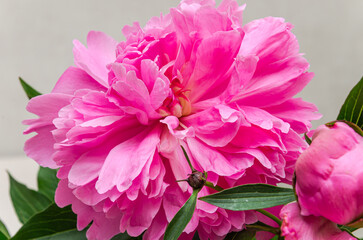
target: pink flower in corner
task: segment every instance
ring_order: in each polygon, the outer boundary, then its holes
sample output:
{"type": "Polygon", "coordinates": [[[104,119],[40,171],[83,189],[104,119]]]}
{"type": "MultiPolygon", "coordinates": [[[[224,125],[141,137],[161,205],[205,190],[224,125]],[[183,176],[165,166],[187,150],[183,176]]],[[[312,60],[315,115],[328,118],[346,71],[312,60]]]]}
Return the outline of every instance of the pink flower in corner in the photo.
{"type": "MultiPolygon", "coordinates": [[[[117,233],[126,231],[133,237],[145,232],[144,239],[160,239],[167,225],[193,191],[185,182],[176,183],[177,179],[185,179],[190,170],[179,145],[184,147],[197,171],[208,171],[208,181],[226,188],[246,183],[264,183],[291,182],[295,160],[306,146],[300,135],[310,129],[310,121],[319,117],[315,106],[293,96],[300,92],[314,75],[307,72],[309,65],[299,52],[297,40],[290,30],[292,26],[280,18],[270,18],[259,19],[242,26],[242,7],[232,0],[225,0],[216,8],[213,0],[184,0],[167,15],[153,18],[142,29],[137,22],[122,29],[127,41],[118,43],[102,32],[90,32],[87,38],[87,48],[76,40],[74,49],[75,67],[68,68],[58,81],[52,92],[32,99],[27,106],[27,110],[38,115],[38,119],[25,121],[29,126],[25,133],[35,132],[39,134],[25,142],[25,152],[43,166],[57,168],[60,181],[56,194],[56,203],[61,207],[72,204],[72,209],[78,216],[78,229],[82,229],[93,221],[87,233],[88,239],[108,239],[117,233]]],[[[241,230],[246,223],[252,223],[258,220],[254,212],[235,212],[221,209],[199,201],[194,215],[180,239],[191,239],[196,229],[201,239],[222,239],[228,232],[241,230]]],[[[211,189],[203,188],[200,196],[212,193],[211,189]]]]}
{"type": "Polygon", "coordinates": [[[336,224],[322,217],[308,216],[304,216],[300,215],[300,208],[297,202],[293,202],[286,205],[281,209],[280,216],[283,221],[281,228],[282,236],[284,236],[286,240],[347,240],[357,240],[346,232],[342,232],[337,226],[336,224]]]}
{"type": "Polygon", "coordinates": [[[363,193],[362,189],[363,183],[363,163],[362,159],[363,153],[363,138],[350,127],[346,124],[342,122],[337,122],[331,126],[322,125],[314,132],[312,144],[298,159],[296,165],[296,191],[302,210],[301,214],[305,216],[311,215],[322,216],[336,223],[344,225],[363,217],[363,193]]]}

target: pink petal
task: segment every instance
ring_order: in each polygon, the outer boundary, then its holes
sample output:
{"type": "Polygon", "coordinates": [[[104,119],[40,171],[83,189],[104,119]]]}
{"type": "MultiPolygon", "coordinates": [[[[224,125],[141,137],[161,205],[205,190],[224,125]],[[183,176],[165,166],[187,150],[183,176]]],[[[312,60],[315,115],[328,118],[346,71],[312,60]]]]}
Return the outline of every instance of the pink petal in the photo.
{"type": "Polygon", "coordinates": [[[98,82],[104,86],[108,86],[108,70],[106,66],[111,63],[115,61],[116,55],[115,51],[117,43],[116,41],[107,35],[101,32],[91,31],[87,37],[87,42],[88,48],[82,45],[78,40],[74,40],[74,47],[73,51],[75,62],[75,64],[86,72],[98,82]]]}
{"type": "Polygon", "coordinates": [[[35,130],[31,130],[34,126],[31,126],[34,124],[36,123],[36,126],[52,125],[53,119],[58,117],[58,111],[62,108],[70,103],[71,96],[63,94],[55,94],[46,94],[35,97],[30,100],[27,105],[26,110],[39,116],[39,119],[35,120],[25,120],[24,123],[25,124],[31,125],[30,128],[25,131],[26,134],[35,130]]]}
{"type": "Polygon", "coordinates": [[[74,194],[73,196],[72,191],[68,186],[68,181],[66,180],[60,180],[58,184],[58,186],[55,193],[55,201],[58,206],[62,208],[72,203],[73,199],[75,199],[74,194]]]}
{"type": "Polygon", "coordinates": [[[24,148],[26,155],[38,162],[41,166],[53,168],[58,168],[57,164],[52,160],[52,156],[54,153],[54,149],[55,139],[54,139],[51,131],[55,128],[52,122],[54,118],[56,118],[58,112],[61,108],[69,103],[70,96],[62,94],[46,94],[31,99],[27,106],[27,110],[38,115],[40,119],[32,120],[26,120],[22,123],[31,125],[24,131],[24,135],[32,132],[36,132],[38,134],[26,141],[24,148]]]}
{"type": "Polygon", "coordinates": [[[58,168],[57,164],[52,160],[52,156],[54,152],[54,144],[55,142],[51,132],[51,130],[55,128],[52,126],[44,126],[46,127],[37,128],[37,135],[33,137],[26,141],[24,148],[24,150],[27,156],[33,159],[40,165],[44,167],[54,168],[58,168]]]}
{"type": "Polygon", "coordinates": [[[195,135],[194,128],[192,127],[185,129],[181,130],[177,129],[179,128],[179,120],[177,117],[173,116],[168,116],[162,120],[160,120],[160,122],[166,124],[168,128],[170,133],[175,137],[182,140],[186,137],[194,137],[195,135]]]}
{"type": "MultiPolygon", "coordinates": [[[[124,111],[129,114],[136,115],[136,116],[142,124],[148,124],[149,118],[152,119],[159,118],[160,116],[155,110],[152,106],[149,93],[147,88],[142,80],[138,79],[134,71],[129,71],[126,75],[122,77],[121,81],[118,81],[113,84],[112,89],[114,91],[109,94],[111,100],[116,104],[124,111]]],[[[114,64],[112,68],[122,68],[123,66],[119,64],[114,64]]]]}
{"type": "MultiPolygon", "coordinates": [[[[177,180],[181,180],[186,178],[191,172],[190,168],[189,168],[188,164],[185,164],[184,159],[186,162],[183,152],[181,148],[181,144],[178,139],[175,138],[169,131],[164,128],[161,136],[160,149],[160,154],[167,159],[170,163],[170,167],[172,171],[173,175],[173,179],[177,180]],[[183,161],[180,160],[183,159],[183,161]]],[[[178,184],[184,193],[189,185],[185,182],[179,182],[178,184]]]]}
{"type": "Polygon", "coordinates": [[[267,17],[268,18],[258,19],[248,23],[243,28],[245,35],[239,54],[244,55],[242,56],[254,55],[258,56],[263,62],[273,62],[278,61],[287,57],[297,55],[299,51],[298,43],[294,35],[291,33],[292,25],[283,21],[285,20],[281,18],[267,17]]]}
{"type": "Polygon", "coordinates": [[[212,96],[218,96],[219,92],[227,87],[226,74],[231,67],[238,52],[243,38],[243,33],[236,31],[229,31],[225,32],[216,32],[210,37],[203,39],[198,47],[193,54],[191,60],[194,64],[194,70],[185,88],[192,90],[189,97],[192,102],[195,102],[203,97],[206,99],[212,96]],[[193,89],[198,89],[198,91],[193,91],[193,89]],[[209,47],[213,45],[213,48],[209,47]],[[209,95],[207,97],[203,95],[209,95]]]}
{"type": "Polygon", "coordinates": [[[199,9],[195,12],[193,24],[194,23],[195,30],[202,36],[198,36],[201,37],[206,38],[219,31],[225,31],[232,30],[231,26],[232,24],[231,20],[227,16],[223,14],[213,7],[203,7],[199,9]]]}
{"type": "Polygon", "coordinates": [[[117,219],[109,219],[105,217],[105,214],[101,213],[96,215],[93,219],[93,223],[88,230],[86,235],[89,240],[107,239],[111,239],[112,237],[120,232],[119,227],[119,220],[117,219]]]}
{"type": "Polygon", "coordinates": [[[239,95],[242,97],[237,97],[234,99],[239,105],[244,106],[267,107],[279,104],[284,102],[294,96],[302,90],[310,81],[314,75],[313,73],[303,73],[298,77],[286,82],[282,86],[277,79],[275,86],[268,86],[260,88],[244,94],[239,95]]]}
{"type": "Polygon", "coordinates": [[[290,125],[287,123],[263,110],[259,108],[244,106],[240,108],[247,121],[254,125],[258,126],[263,129],[268,130],[277,129],[281,131],[282,133],[286,133],[290,130],[290,125]]]}
{"type": "Polygon", "coordinates": [[[158,213],[153,220],[153,221],[150,226],[146,232],[143,236],[144,239],[147,240],[154,240],[161,239],[165,232],[165,230],[168,224],[168,221],[167,221],[165,216],[164,209],[161,207],[158,213]]]}
{"type": "Polygon", "coordinates": [[[290,99],[276,106],[272,106],[265,109],[268,112],[290,124],[293,129],[300,134],[308,131],[311,127],[311,120],[317,120],[322,116],[316,111],[318,111],[317,107],[313,104],[304,101],[300,98],[295,99],[290,99]]]}
{"type": "Polygon", "coordinates": [[[156,199],[152,198],[148,198],[148,196],[140,195],[133,203],[133,207],[131,208],[125,209],[125,211],[121,218],[120,230],[124,232],[125,228],[130,236],[139,236],[151,225],[154,218],[160,210],[159,210],[162,202],[161,198],[156,199]]]}
{"type": "Polygon", "coordinates": [[[187,138],[187,143],[193,157],[201,166],[204,171],[211,171],[216,173],[222,176],[229,176],[239,171],[232,166],[224,156],[214,149],[208,147],[204,144],[197,140],[193,138],[187,138]]]}
{"type": "Polygon", "coordinates": [[[81,186],[84,185],[97,178],[100,172],[108,153],[105,149],[99,149],[92,150],[84,154],[73,164],[68,176],[69,181],[74,184],[81,186]]]}
{"type": "Polygon", "coordinates": [[[142,132],[136,136],[120,144],[110,151],[101,170],[99,178],[96,185],[97,190],[102,194],[109,190],[114,186],[117,186],[118,190],[122,192],[128,189],[132,185],[132,181],[139,175],[143,167],[148,159],[154,156],[157,144],[160,142],[160,129],[158,128],[153,129],[155,130],[142,132]]]}
{"type": "Polygon", "coordinates": [[[188,126],[192,126],[195,130],[196,136],[204,142],[209,145],[215,147],[222,147],[226,145],[234,138],[237,133],[240,126],[242,117],[239,111],[236,110],[224,105],[218,105],[213,108],[198,112],[198,113],[188,116],[183,119],[183,123],[188,126]]]}
{"type": "Polygon", "coordinates": [[[241,126],[236,136],[231,142],[233,145],[244,148],[270,147],[277,148],[281,149],[282,151],[286,151],[285,147],[282,142],[281,137],[276,132],[272,131],[268,131],[259,127],[255,126],[247,127],[241,126]]]}
{"type": "Polygon", "coordinates": [[[73,190],[73,192],[74,196],[85,204],[89,206],[94,206],[96,205],[103,200],[107,198],[107,195],[105,194],[100,194],[96,191],[95,186],[95,182],[97,181],[93,181],[93,182],[86,184],[73,190]]]}
{"type": "Polygon", "coordinates": [[[104,91],[107,89],[102,85],[100,84],[89,75],[83,70],[75,67],[69,67],[62,75],[57,82],[55,86],[52,91],[52,93],[61,93],[73,95],[76,91],[82,89],[86,89],[100,91],[104,91]]]}
{"type": "Polygon", "coordinates": [[[233,24],[233,27],[236,28],[242,26],[242,13],[245,8],[246,4],[239,6],[237,2],[233,0],[223,0],[218,7],[219,12],[220,11],[223,11],[228,14],[228,17],[232,20],[233,24]]]}
{"type": "Polygon", "coordinates": [[[335,224],[322,217],[318,217],[312,216],[305,217],[300,215],[300,209],[298,203],[294,202],[283,207],[279,216],[283,219],[283,223],[281,227],[282,233],[286,240],[293,240],[297,239],[302,240],[324,240],[328,239],[335,240],[354,240],[355,238],[350,235],[346,232],[342,232],[335,224]]]}

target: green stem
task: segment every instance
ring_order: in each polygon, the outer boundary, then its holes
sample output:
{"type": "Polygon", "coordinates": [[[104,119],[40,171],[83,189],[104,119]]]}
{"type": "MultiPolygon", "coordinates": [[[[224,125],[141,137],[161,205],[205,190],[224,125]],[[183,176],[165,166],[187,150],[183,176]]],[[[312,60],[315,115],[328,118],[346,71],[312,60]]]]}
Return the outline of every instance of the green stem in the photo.
{"type": "Polygon", "coordinates": [[[186,151],[182,145],[181,147],[182,149],[186,159],[190,167],[192,172],[196,171],[196,170],[192,165],[190,160],[186,152],[186,151]]]}
{"type": "Polygon", "coordinates": [[[252,224],[250,225],[246,225],[246,228],[249,229],[253,229],[257,230],[270,232],[277,235],[278,234],[279,236],[280,232],[280,229],[272,227],[258,225],[252,224]]]}
{"type": "Polygon", "coordinates": [[[221,187],[217,185],[215,186],[214,187],[213,183],[206,181],[204,185],[213,189],[217,191],[221,191],[224,189],[221,187]]]}
{"type": "Polygon", "coordinates": [[[352,232],[349,230],[345,228],[342,228],[341,230],[346,232],[353,237],[357,239],[360,239],[354,235],[353,232],[352,232]]]}
{"type": "Polygon", "coordinates": [[[281,220],[274,215],[262,209],[258,209],[255,211],[259,212],[264,215],[275,221],[277,223],[279,224],[277,225],[281,226],[282,223],[281,220]]]}

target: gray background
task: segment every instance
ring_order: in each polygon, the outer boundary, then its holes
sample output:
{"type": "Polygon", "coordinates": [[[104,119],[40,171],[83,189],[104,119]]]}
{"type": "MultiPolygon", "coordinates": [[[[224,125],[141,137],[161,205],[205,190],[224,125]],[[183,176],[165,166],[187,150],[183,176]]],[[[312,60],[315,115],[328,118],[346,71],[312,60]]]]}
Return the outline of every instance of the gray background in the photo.
{"type": "MultiPolygon", "coordinates": [[[[21,76],[38,90],[44,93],[50,92],[57,80],[66,68],[73,64],[72,47],[72,39],[78,39],[84,43],[89,30],[98,30],[103,31],[120,41],[124,39],[121,33],[122,26],[138,20],[142,27],[150,17],[168,12],[169,8],[178,5],[177,0],[111,0],[107,1],[83,0],[0,0],[0,161],[0,216],[14,233],[19,226],[8,199],[7,177],[4,170],[9,170],[15,177],[31,186],[35,187],[35,174],[37,167],[31,160],[25,158],[22,149],[25,138],[21,133],[25,128],[20,124],[23,119],[31,117],[25,110],[27,100],[16,78],[21,76]]],[[[295,25],[293,32],[297,35],[301,49],[311,64],[311,71],[315,72],[315,77],[305,90],[300,94],[303,98],[316,104],[324,117],[320,120],[315,122],[314,126],[334,119],[347,94],[363,74],[363,0],[340,1],[336,0],[306,0],[302,1],[284,0],[246,0],[247,6],[244,16],[244,22],[267,16],[281,16],[295,25]]]]}

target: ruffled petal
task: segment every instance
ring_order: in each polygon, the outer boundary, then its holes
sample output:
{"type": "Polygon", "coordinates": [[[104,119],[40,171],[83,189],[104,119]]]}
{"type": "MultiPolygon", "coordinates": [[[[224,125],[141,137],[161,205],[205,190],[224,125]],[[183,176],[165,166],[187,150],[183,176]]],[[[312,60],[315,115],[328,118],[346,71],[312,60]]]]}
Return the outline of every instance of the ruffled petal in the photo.
{"type": "Polygon", "coordinates": [[[203,98],[206,99],[214,97],[221,93],[220,91],[225,89],[227,87],[228,81],[226,81],[229,71],[240,48],[243,37],[243,33],[236,31],[221,32],[223,31],[215,33],[210,37],[203,39],[193,54],[191,60],[194,70],[187,83],[182,83],[186,85],[186,89],[198,89],[198,91],[191,91],[189,97],[192,102],[195,102],[203,98]],[[209,47],[213,45],[213,48],[209,47]]]}
{"type": "Polygon", "coordinates": [[[74,40],[74,47],[73,51],[75,63],[78,67],[82,69],[103,86],[108,86],[108,72],[107,65],[115,61],[116,57],[116,53],[115,50],[117,43],[114,39],[107,35],[102,32],[91,31],[87,37],[87,41],[88,49],[77,40],[74,40]]]}
{"type": "Polygon", "coordinates": [[[69,67],[62,75],[57,82],[54,88],[53,87],[52,93],[60,93],[73,95],[72,94],[81,89],[86,89],[100,91],[106,91],[106,88],[95,80],[83,70],[79,68],[73,67],[69,67]]]}
{"type": "Polygon", "coordinates": [[[183,119],[183,123],[187,126],[192,126],[195,130],[196,136],[204,142],[211,146],[216,147],[222,147],[226,145],[234,138],[237,133],[242,121],[242,114],[238,111],[227,106],[223,105],[218,105],[213,108],[208,109],[186,117],[183,119]]]}
{"type": "Polygon", "coordinates": [[[160,128],[156,128],[150,132],[151,131],[145,131],[130,139],[120,144],[111,150],[105,161],[100,173],[99,179],[97,182],[96,187],[99,193],[103,193],[116,186],[119,191],[122,192],[128,189],[132,185],[132,181],[139,175],[148,159],[154,156],[157,144],[160,142],[160,128]]]}

